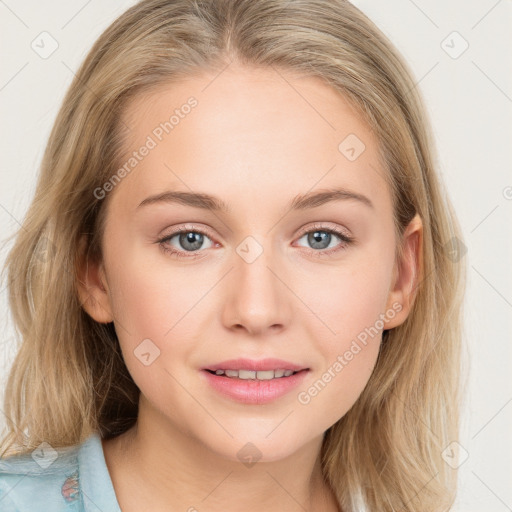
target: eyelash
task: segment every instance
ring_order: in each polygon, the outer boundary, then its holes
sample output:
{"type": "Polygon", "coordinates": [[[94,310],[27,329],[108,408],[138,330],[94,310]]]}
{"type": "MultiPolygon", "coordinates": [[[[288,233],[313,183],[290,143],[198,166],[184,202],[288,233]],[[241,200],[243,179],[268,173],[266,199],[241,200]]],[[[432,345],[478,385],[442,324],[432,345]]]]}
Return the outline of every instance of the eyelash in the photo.
{"type": "MultiPolygon", "coordinates": [[[[206,236],[211,239],[213,238],[207,229],[201,228],[180,226],[177,230],[166,236],[158,240],[159,245],[164,252],[175,258],[190,258],[194,259],[202,256],[199,251],[179,251],[173,248],[171,250],[165,243],[177,235],[184,233],[198,233],[206,236]]],[[[302,231],[298,237],[299,239],[310,233],[319,231],[335,235],[341,239],[342,243],[337,248],[331,249],[316,250],[312,249],[306,249],[308,253],[316,257],[321,257],[325,255],[332,255],[346,249],[348,246],[354,242],[354,238],[348,236],[340,230],[336,228],[327,228],[320,225],[314,225],[313,227],[302,231]]]]}

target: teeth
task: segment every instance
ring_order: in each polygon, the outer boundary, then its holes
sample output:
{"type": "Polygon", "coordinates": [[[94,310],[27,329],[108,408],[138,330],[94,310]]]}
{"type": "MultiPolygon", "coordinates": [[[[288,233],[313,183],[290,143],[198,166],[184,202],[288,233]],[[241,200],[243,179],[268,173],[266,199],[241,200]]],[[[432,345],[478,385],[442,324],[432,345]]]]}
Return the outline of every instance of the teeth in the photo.
{"type": "Polygon", "coordinates": [[[259,373],[260,372],[245,370],[239,370],[238,372],[234,371],[236,373],[238,373],[238,378],[243,379],[256,379],[257,373],[259,373]]]}
{"type": "Polygon", "coordinates": [[[292,370],[283,370],[283,369],[263,371],[239,370],[219,370],[214,371],[216,375],[224,375],[228,377],[234,378],[238,378],[244,380],[254,379],[259,380],[271,380],[271,379],[291,376],[295,372],[292,370]]]}

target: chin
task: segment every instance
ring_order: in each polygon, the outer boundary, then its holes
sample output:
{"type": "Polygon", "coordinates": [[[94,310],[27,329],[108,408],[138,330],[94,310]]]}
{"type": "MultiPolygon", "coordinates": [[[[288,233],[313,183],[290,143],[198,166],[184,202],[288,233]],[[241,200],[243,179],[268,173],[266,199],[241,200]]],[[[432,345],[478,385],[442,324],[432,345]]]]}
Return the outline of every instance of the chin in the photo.
{"type": "Polygon", "coordinates": [[[248,468],[256,462],[274,462],[286,459],[291,456],[304,446],[310,439],[305,439],[304,433],[302,439],[295,434],[291,436],[289,431],[282,425],[277,428],[275,432],[269,434],[280,422],[273,422],[273,427],[262,432],[255,430],[252,435],[250,429],[241,430],[237,432],[228,429],[234,437],[224,436],[222,443],[217,442],[212,447],[210,439],[206,444],[210,447],[210,449],[226,460],[240,462],[246,464],[248,468]],[[282,429],[279,433],[276,431],[282,429]]]}

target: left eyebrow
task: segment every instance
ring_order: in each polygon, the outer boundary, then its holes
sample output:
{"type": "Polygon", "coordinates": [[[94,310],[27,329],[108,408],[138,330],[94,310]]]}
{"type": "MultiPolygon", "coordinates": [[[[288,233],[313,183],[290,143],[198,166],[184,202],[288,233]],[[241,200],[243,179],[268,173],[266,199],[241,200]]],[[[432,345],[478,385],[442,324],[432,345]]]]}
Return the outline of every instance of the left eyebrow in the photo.
{"type": "Polygon", "coordinates": [[[315,191],[302,195],[297,196],[291,201],[289,209],[300,210],[314,208],[333,201],[348,200],[355,200],[373,209],[375,208],[371,200],[367,197],[361,194],[342,188],[335,188],[321,191],[315,191]]]}
{"type": "MultiPolygon", "coordinates": [[[[222,200],[214,196],[204,193],[178,191],[167,191],[162,193],[148,197],[141,202],[137,208],[150,204],[161,203],[177,203],[192,207],[227,213],[230,212],[229,206],[222,200]]],[[[356,200],[370,208],[374,209],[374,205],[369,198],[361,194],[342,188],[336,188],[319,191],[313,191],[309,193],[296,196],[289,204],[289,210],[301,210],[314,208],[330,202],[344,200],[356,200]]]]}
{"type": "Polygon", "coordinates": [[[148,197],[139,204],[137,208],[139,208],[145,205],[160,203],[177,203],[197,208],[206,209],[223,212],[229,212],[230,210],[227,204],[220,199],[205,193],[199,193],[179,191],[168,191],[148,197]]]}

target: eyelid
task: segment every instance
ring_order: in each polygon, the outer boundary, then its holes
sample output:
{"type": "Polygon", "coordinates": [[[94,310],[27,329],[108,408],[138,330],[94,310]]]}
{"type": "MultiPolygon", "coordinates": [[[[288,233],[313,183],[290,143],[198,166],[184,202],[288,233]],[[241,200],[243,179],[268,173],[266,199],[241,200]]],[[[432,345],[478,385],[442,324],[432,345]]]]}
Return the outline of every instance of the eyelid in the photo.
{"type": "Polygon", "coordinates": [[[213,240],[215,240],[215,236],[213,234],[212,230],[204,226],[199,225],[191,223],[187,223],[179,225],[173,227],[172,230],[167,233],[161,235],[160,239],[164,238],[168,238],[180,233],[181,232],[186,232],[188,231],[201,233],[206,235],[213,240]]]}
{"type": "MultiPolygon", "coordinates": [[[[301,239],[304,235],[316,230],[321,231],[334,233],[341,241],[340,247],[328,249],[318,250],[302,247],[307,252],[316,257],[337,253],[338,251],[346,249],[349,245],[355,242],[355,238],[346,229],[336,225],[330,226],[323,222],[317,222],[307,225],[300,229],[295,239],[301,239]]],[[[196,232],[205,235],[212,240],[213,245],[219,245],[209,228],[191,223],[186,223],[173,227],[169,233],[161,236],[157,241],[162,249],[166,252],[170,253],[172,257],[185,258],[197,258],[203,256],[204,250],[192,251],[188,254],[184,251],[166,248],[162,244],[178,234],[185,232],[196,232]]]]}
{"type": "Polygon", "coordinates": [[[301,237],[305,234],[315,230],[322,231],[332,231],[345,241],[353,240],[353,238],[349,231],[341,227],[336,225],[330,226],[325,223],[317,221],[311,225],[307,225],[299,230],[299,234],[296,236],[301,237]]]}
{"type": "MultiPolygon", "coordinates": [[[[326,231],[331,230],[340,236],[344,241],[354,240],[349,231],[336,225],[332,226],[328,226],[325,222],[318,222],[308,225],[301,228],[296,236],[297,237],[301,237],[305,234],[315,230],[321,230],[326,231]]],[[[160,239],[167,238],[184,231],[192,231],[207,235],[212,241],[216,241],[216,238],[210,229],[205,226],[203,226],[191,223],[185,223],[175,226],[169,233],[161,235],[160,239]]]]}
{"type": "Polygon", "coordinates": [[[165,243],[179,234],[185,232],[196,232],[205,235],[212,240],[214,246],[218,244],[215,239],[211,234],[211,229],[204,227],[188,223],[187,223],[173,227],[169,233],[159,236],[156,242],[158,243],[160,249],[169,256],[173,258],[185,260],[193,260],[204,257],[204,251],[191,251],[188,255],[186,251],[177,250],[176,248],[165,247],[165,243]]]}

